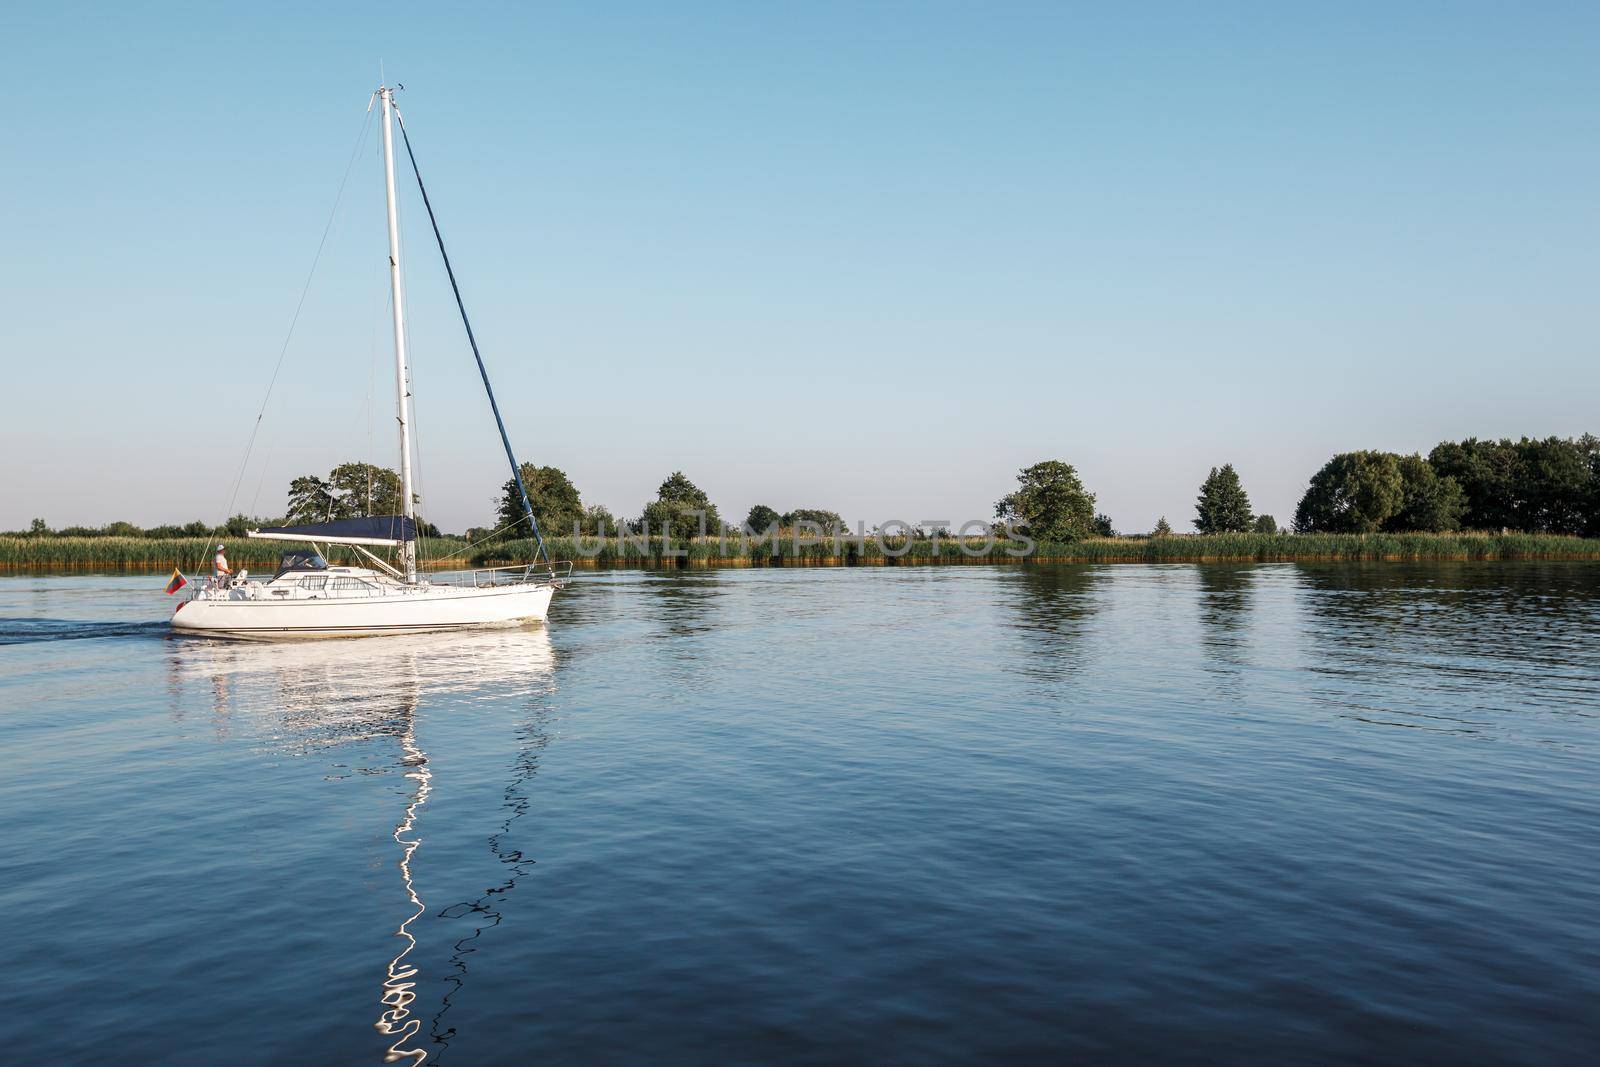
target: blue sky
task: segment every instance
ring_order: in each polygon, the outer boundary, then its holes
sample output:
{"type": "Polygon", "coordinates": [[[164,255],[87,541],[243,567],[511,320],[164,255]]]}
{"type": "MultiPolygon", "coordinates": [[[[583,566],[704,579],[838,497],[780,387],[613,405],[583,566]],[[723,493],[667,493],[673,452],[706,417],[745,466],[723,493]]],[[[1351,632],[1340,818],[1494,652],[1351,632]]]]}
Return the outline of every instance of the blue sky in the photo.
{"type": "MultiPolygon", "coordinates": [[[[634,516],[667,473],[681,468],[733,518],[755,503],[834,508],[853,520],[986,518],[1021,466],[1050,457],[1073,462],[1121,530],[1189,522],[1196,487],[1212,465],[1233,461],[1258,507],[1286,519],[1307,478],[1332,452],[1365,447],[1424,452],[1441,437],[1576,434],[1599,424],[1600,8],[1581,4],[559,4],[405,5],[8,5],[0,15],[5,251],[0,260],[1,526],[219,518],[379,70],[406,86],[404,109],[519,452],[568,471],[588,501],[634,516]]],[[[394,463],[379,162],[371,136],[356,164],[248,469],[237,509],[278,513],[288,478],[356,457],[394,463]]],[[[497,440],[415,197],[405,227],[426,511],[447,529],[482,522],[504,473],[497,440]]]]}

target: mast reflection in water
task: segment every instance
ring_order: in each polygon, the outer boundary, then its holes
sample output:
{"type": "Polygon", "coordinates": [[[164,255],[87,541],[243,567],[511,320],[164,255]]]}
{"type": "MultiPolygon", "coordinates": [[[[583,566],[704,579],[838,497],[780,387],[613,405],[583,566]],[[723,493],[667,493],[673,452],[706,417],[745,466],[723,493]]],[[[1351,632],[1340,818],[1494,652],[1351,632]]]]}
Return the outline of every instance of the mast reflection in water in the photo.
{"type": "Polygon", "coordinates": [[[427,802],[432,786],[426,755],[417,744],[414,733],[416,700],[414,696],[403,718],[407,728],[400,738],[406,778],[414,783],[402,822],[395,829],[393,837],[403,850],[398,864],[408,898],[415,910],[397,927],[396,935],[406,943],[389,964],[381,998],[385,1008],[375,1025],[380,1033],[394,1038],[385,1058],[389,1063],[405,1059],[420,1065],[427,1057],[426,1050],[404,1047],[420,1030],[420,1019],[411,1016],[410,1006],[416,998],[414,979],[419,971],[405,960],[418,944],[408,927],[427,910],[417,894],[410,864],[421,843],[421,837],[412,835],[418,812],[427,802]]]}
{"type": "Polygon", "coordinates": [[[477,942],[487,930],[499,926],[504,917],[502,902],[529,871],[534,861],[519,849],[506,845],[514,824],[529,811],[530,802],[525,786],[538,770],[538,757],[550,739],[543,722],[546,713],[536,708],[531,710],[535,718],[518,729],[519,748],[512,779],[504,789],[502,805],[506,814],[498,829],[488,840],[489,850],[505,873],[501,884],[487,888],[478,898],[447,907],[438,913],[441,918],[453,920],[462,919],[475,923],[473,932],[455,941],[445,980],[448,987],[432,1020],[431,1034],[437,1049],[432,1062],[439,1063],[456,1030],[444,1025],[444,1018],[452,1005],[452,998],[465,986],[468,970],[468,956],[478,950],[477,942]]]}
{"type": "MultiPolygon", "coordinates": [[[[423,1025],[415,1002],[424,976],[412,955],[420,947],[412,925],[429,910],[418,892],[416,866],[424,840],[418,823],[436,785],[428,754],[417,739],[418,721],[430,698],[461,693],[505,699],[546,694],[551,686],[554,658],[548,634],[542,627],[399,637],[260,644],[185,639],[172,642],[173,691],[191,682],[209,687],[218,731],[240,718],[266,718],[276,746],[298,756],[387,737],[399,744],[399,764],[408,783],[404,808],[391,836],[400,849],[397,865],[408,909],[392,935],[402,942],[383,972],[376,1029],[388,1042],[385,1061],[424,1064],[430,1053],[416,1041],[423,1025]]],[[[513,760],[513,779],[503,792],[509,815],[489,841],[490,852],[508,869],[505,881],[476,899],[443,910],[445,919],[477,914],[484,921],[469,937],[455,939],[444,993],[433,1016],[432,1040],[442,1051],[456,1031],[442,1028],[441,1019],[465,982],[468,945],[502,917],[488,902],[512,889],[531,861],[503,844],[512,824],[528,807],[522,787],[536,770],[537,753],[548,740],[542,723],[525,722],[518,728],[519,752],[513,760]]]]}

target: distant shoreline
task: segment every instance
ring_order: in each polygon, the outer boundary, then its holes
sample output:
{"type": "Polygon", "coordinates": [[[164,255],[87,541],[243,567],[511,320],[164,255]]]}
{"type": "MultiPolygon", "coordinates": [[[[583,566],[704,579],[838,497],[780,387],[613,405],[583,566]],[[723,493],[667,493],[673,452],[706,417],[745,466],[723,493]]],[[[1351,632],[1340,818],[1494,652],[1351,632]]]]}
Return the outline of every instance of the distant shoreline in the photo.
{"type": "MultiPolygon", "coordinates": [[[[571,559],[577,567],[653,569],[782,566],[890,566],[960,564],[1011,565],[1069,564],[1482,561],[1486,562],[1523,560],[1600,561],[1600,538],[1531,534],[1240,534],[1093,539],[1067,544],[1041,543],[1019,556],[1017,544],[1004,542],[987,547],[977,539],[858,540],[854,538],[766,539],[741,545],[737,539],[704,538],[672,545],[632,538],[556,538],[546,542],[553,559],[571,559]]],[[[0,538],[0,573],[118,571],[146,574],[180,568],[191,574],[208,568],[212,541],[203,538],[39,537],[0,538]]],[[[421,568],[439,570],[529,562],[535,555],[535,544],[527,539],[474,547],[457,539],[423,543],[421,568]]],[[[284,546],[276,542],[241,539],[229,545],[229,558],[235,567],[270,572],[284,546]]]]}

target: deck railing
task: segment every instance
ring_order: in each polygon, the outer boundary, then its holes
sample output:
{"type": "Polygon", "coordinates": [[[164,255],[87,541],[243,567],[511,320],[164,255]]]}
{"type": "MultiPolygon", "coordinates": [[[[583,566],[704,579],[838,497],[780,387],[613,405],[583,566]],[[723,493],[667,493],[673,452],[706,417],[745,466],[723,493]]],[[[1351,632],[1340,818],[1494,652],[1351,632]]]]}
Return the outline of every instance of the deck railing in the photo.
{"type": "MultiPolygon", "coordinates": [[[[192,577],[193,596],[210,596],[235,594],[253,599],[343,599],[353,597],[379,597],[401,592],[406,588],[383,578],[366,578],[353,576],[308,574],[299,581],[274,588],[260,583],[273,581],[270,576],[253,576],[247,582],[241,578],[217,580],[200,574],[192,577]]],[[[433,573],[423,576],[426,583],[435,586],[489,588],[512,585],[545,584],[563,585],[571,577],[573,564],[569,560],[548,565],[530,564],[433,573]]]]}
{"type": "Polygon", "coordinates": [[[483,588],[506,585],[550,582],[561,583],[570,578],[573,565],[571,561],[561,561],[549,565],[531,564],[434,573],[428,575],[426,580],[435,585],[468,586],[475,588],[483,588]]]}

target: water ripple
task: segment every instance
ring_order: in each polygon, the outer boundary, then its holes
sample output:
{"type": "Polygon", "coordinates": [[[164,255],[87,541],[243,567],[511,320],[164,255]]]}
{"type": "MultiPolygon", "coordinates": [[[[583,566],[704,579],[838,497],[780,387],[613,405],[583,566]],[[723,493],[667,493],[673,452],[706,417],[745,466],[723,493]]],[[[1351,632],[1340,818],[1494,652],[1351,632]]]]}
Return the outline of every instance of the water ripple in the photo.
{"type": "Polygon", "coordinates": [[[26,1062],[292,1063],[303,1062],[564,1062],[965,1063],[1000,1059],[1177,1062],[1588,1062],[1600,1041],[1600,837],[1600,566],[1538,564],[976,567],[589,574],[561,595],[548,629],[283,644],[158,640],[169,603],[139,578],[0,580],[0,738],[10,757],[0,783],[0,896],[14,957],[9,1047],[26,1062]]]}

